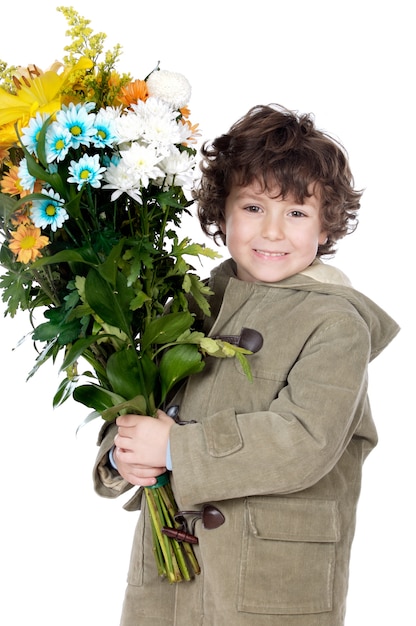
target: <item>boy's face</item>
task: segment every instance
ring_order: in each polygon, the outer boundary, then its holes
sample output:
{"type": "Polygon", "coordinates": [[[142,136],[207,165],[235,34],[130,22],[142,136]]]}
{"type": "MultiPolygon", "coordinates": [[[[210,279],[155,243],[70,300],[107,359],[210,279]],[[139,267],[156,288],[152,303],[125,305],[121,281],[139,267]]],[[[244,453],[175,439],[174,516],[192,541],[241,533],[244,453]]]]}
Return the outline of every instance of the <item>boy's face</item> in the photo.
{"type": "Polygon", "coordinates": [[[273,189],[270,193],[262,192],[259,183],[254,183],[246,187],[233,185],[225,205],[225,220],[219,225],[226,236],[226,245],[237,266],[237,277],[248,282],[276,282],[289,277],[304,270],[314,261],[319,244],[325,243],[328,234],[322,230],[320,219],[320,201],[315,195],[305,199],[306,204],[299,204],[289,197],[285,199],[273,197],[278,195],[279,189],[273,189]]]}

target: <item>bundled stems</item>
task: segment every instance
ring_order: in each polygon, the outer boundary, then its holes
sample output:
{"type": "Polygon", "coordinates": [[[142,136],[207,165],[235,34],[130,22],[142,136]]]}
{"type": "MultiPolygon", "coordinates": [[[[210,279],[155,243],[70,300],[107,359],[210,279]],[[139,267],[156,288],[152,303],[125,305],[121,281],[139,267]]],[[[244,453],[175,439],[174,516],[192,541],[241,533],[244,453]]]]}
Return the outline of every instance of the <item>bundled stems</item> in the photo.
{"type": "Polygon", "coordinates": [[[189,543],[179,541],[162,533],[163,526],[177,530],[178,526],[174,517],[177,508],[167,473],[159,477],[157,484],[153,487],[148,487],[144,489],[152,527],[154,552],[156,562],[159,575],[166,578],[171,584],[183,581],[190,581],[195,575],[200,573],[200,569],[192,547],[189,543]]]}

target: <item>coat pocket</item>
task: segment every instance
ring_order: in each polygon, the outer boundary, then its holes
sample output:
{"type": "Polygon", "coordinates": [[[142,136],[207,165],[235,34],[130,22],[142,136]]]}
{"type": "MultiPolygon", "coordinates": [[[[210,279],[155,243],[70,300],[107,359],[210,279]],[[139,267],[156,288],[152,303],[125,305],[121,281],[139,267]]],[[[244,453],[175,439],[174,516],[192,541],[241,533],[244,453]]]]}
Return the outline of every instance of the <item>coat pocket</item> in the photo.
{"type": "Polygon", "coordinates": [[[238,608],[242,612],[265,614],[302,614],[326,612],[332,610],[333,585],[335,565],[335,546],[340,537],[340,521],[337,503],[333,500],[274,497],[255,497],[247,500],[239,585],[238,608]]]}

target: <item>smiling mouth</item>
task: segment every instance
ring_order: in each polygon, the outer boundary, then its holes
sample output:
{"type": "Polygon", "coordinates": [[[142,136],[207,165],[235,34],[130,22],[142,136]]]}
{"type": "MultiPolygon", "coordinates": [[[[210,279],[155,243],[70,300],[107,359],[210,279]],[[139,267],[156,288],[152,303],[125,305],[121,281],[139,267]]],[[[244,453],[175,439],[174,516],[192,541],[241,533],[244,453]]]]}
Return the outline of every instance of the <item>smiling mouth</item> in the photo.
{"type": "Polygon", "coordinates": [[[263,256],[272,257],[270,258],[277,257],[282,257],[286,255],[288,253],[282,252],[273,252],[257,249],[255,249],[255,252],[262,255],[263,256]]]}

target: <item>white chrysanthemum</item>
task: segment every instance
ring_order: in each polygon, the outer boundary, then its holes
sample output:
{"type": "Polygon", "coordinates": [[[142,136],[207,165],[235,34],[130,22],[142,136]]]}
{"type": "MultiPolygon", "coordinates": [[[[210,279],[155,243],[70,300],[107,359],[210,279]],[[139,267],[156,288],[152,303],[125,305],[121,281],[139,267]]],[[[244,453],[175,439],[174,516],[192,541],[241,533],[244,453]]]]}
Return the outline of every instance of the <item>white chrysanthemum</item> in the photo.
{"type": "Polygon", "coordinates": [[[162,173],[158,165],[161,158],[160,154],[154,146],[145,145],[135,142],[129,149],[120,151],[122,161],[123,161],[127,168],[131,169],[135,176],[139,177],[141,182],[141,187],[147,187],[149,183],[150,179],[157,179],[162,173]]]}
{"type": "Polygon", "coordinates": [[[159,165],[165,174],[165,179],[157,182],[166,189],[172,185],[191,188],[194,181],[195,158],[186,151],[181,152],[176,148],[170,155],[162,160],[159,165]]]}
{"type": "Polygon", "coordinates": [[[142,116],[137,115],[135,111],[128,111],[128,112],[115,119],[114,122],[115,132],[118,138],[118,143],[120,144],[127,143],[138,140],[142,137],[144,128],[144,122],[142,116]]]}
{"type": "Polygon", "coordinates": [[[104,179],[107,183],[103,185],[103,189],[115,189],[111,196],[111,201],[115,201],[124,193],[128,194],[130,197],[139,202],[141,201],[140,189],[141,185],[141,180],[140,173],[134,169],[130,168],[123,160],[116,164],[111,162],[104,175],[104,179]]]}
{"type": "Polygon", "coordinates": [[[191,94],[191,86],[186,77],[179,73],[172,72],[165,70],[156,70],[150,74],[146,82],[149,95],[160,98],[174,107],[178,109],[183,107],[189,102],[191,94]]]}
{"type": "Polygon", "coordinates": [[[157,98],[150,97],[144,102],[140,101],[136,104],[131,106],[133,110],[132,114],[137,116],[141,121],[141,138],[144,142],[161,146],[171,146],[175,144],[181,143],[182,124],[178,124],[177,119],[178,113],[167,103],[157,98]]]}
{"type": "Polygon", "coordinates": [[[149,96],[146,101],[139,101],[132,105],[132,109],[138,114],[145,119],[148,117],[157,117],[169,119],[172,121],[176,120],[178,116],[178,111],[174,109],[171,105],[162,99],[157,97],[149,96]]]}
{"type": "Polygon", "coordinates": [[[122,111],[122,107],[107,106],[104,108],[102,108],[98,110],[97,117],[98,115],[102,118],[107,120],[111,120],[115,121],[116,120],[120,117],[122,111]]]}

